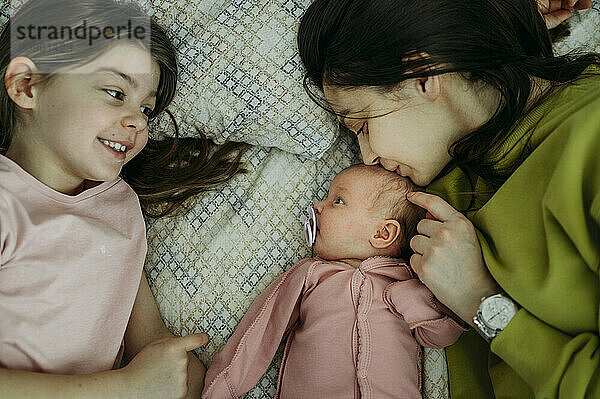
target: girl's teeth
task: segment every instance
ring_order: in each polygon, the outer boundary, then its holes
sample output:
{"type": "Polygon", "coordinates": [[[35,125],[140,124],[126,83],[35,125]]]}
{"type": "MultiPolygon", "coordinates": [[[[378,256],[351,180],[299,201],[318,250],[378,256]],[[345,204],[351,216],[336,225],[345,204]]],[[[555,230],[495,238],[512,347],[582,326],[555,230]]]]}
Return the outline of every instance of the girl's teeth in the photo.
{"type": "Polygon", "coordinates": [[[126,146],[122,145],[118,143],[111,142],[107,140],[101,140],[104,144],[110,146],[110,147],[116,149],[114,150],[120,151],[122,152],[126,150],[126,146]]]}

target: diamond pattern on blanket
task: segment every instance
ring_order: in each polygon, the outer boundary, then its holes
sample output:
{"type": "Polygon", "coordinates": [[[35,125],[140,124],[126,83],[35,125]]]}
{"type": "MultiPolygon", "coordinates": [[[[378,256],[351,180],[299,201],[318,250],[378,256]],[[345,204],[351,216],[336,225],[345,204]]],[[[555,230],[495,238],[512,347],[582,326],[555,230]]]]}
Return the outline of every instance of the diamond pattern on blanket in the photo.
{"type": "MultiPolygon", "coordinates": [[[[336,138],[335,118],[312,102],[302,87],[303,67],[298,55],[296,37],[299,19],[311,2],[307,0],[136,0],[148,13],[155,16],[168,30],[180,54],[180,63],[183,71],[179,80],[179,88],[171,107],[184,135],[194,135],[197,128],[219,143],[229,140],[276,148],[315,159],[320,158],[336,138]],[[307,129],[290,129],[289,120],[298,118],[307,129]]],[[[169,130],[170,119],[165,114],[152,122],[152,131],[169,130]]]]}

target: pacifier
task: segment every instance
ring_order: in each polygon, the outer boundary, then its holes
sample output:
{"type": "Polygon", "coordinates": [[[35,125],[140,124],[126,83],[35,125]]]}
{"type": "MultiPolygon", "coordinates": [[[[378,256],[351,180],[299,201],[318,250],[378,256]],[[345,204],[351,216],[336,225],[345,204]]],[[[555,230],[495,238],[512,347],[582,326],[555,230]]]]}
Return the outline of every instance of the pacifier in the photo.
{"type": "Polygon", "coordinates": [[[314,245],[316,238],[316,228],[317,230],[316,216],[313,207],[309,207],[307,210],[308,218],[304,223],[304,233],[307,244],[310,248],[314,245]]]}

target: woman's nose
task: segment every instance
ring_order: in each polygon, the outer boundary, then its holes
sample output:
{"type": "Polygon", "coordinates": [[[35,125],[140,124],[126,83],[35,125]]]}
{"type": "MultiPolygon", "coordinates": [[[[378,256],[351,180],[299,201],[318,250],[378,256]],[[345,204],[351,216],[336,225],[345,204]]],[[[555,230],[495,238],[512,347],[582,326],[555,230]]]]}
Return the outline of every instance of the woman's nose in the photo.
{"type": "Polygon", "coordinates": [[[361,152],[364,164],[369,165],[374,165],[379,163],[379,156],[373,152],[371,148],[367,137],[362,133],[358,138],[359,145],[361,152]]]}

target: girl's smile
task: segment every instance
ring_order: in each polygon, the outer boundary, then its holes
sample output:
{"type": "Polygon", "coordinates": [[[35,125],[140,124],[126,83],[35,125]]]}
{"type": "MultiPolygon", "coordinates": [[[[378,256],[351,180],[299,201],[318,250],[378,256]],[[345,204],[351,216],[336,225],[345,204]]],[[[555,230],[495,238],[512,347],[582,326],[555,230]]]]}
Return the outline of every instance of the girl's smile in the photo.
{"type": "Polygon", "coordinates": [[[130,141],[126,142],[119,142],[107,140],[100,138],[98,140],[105,146],[106,150],[114,156],[123,161],[126,159],[126,151],[134,147],[134,143],[130,141]]]}

